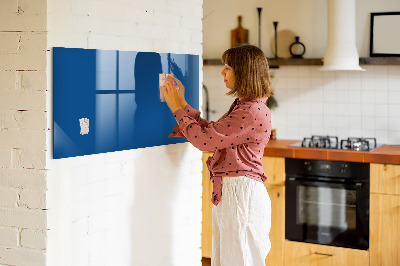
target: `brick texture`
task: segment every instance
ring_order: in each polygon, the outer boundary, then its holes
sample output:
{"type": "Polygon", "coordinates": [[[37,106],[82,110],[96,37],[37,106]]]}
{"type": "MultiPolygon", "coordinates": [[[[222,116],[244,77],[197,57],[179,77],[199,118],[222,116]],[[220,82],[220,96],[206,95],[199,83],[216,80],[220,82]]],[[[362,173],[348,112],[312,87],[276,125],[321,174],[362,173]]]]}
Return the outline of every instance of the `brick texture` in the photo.
{"type": "Polygon", "coordinates": [[[17,247],[18,245],[19,233],[18,229],[14,228],[8,228],[0,227],[0,247],[17,247]]]}
{"type": "Polygon", "coordinates": [[[48,2],[44,0],[33,1],[19,0],[1,0],[0,6],[0,134],[0,265],[45,265],[45,243],[47,222],[46,203],[46,132],[47,128],[46,99],[47,76],[46,78],[47,56],[46,7],[48,2]]]}
{"type": "Polygon", "coordinates": [[[21,246],[23,247],[37,249],[42,249],[42,250],[46,249],[46,236],[45,231],[23,229],[21,232],[21,246]]]}

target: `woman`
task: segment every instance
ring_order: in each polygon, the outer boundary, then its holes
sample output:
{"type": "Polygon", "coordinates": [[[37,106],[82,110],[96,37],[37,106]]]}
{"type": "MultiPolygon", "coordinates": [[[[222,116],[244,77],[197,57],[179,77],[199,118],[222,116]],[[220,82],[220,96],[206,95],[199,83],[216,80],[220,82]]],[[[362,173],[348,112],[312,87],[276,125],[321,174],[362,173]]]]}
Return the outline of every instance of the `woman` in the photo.
{"type": "Polygon", "coordinates": [[[167,103],[178,123],[169,137],[184,136],[197,148],[203,151],[214,151],[214,155],[208,158],[207,163],[213,185],[212,201],[214,205],[212,210],[213,236],[212,265],[232,266],[239,265],[265,265],[265,259],[270,249],[269,235],[271,220],[271,205],[269,196],[263,183],[266,179],[261,162],[264,149],[269,140],[271,127],[270,111],[266,105],[266,100],[272,93],[268,64],[265,56],[259,48],[251,45],[244,45],[226,50],[222,56],[222,61],[225,65],[221,72],[225,85],[229,90],[228,95],[232,95],[237,97],[227,112],[217,122],[209,122],[204,119],[200,118],[200,111],[194,109],[187,104],[184,98],[184,89],[182,83],[173,77],[161,88],[164,94],[167,103]]]}

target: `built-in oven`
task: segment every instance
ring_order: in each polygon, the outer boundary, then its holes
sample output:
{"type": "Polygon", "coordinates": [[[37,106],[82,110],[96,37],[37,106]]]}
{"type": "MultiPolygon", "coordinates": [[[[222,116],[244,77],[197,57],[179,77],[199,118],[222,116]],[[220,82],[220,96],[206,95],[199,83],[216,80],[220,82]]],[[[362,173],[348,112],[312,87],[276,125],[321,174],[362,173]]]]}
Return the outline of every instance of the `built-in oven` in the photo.
{"type": "Polygon", "coordinates": [[[352,162],[297,159],[287,158],[285,162],[286,175],[285,212],[285,238],[289,240],[335,246],[367,250],[369,246],[369,164],[352,162]]]}

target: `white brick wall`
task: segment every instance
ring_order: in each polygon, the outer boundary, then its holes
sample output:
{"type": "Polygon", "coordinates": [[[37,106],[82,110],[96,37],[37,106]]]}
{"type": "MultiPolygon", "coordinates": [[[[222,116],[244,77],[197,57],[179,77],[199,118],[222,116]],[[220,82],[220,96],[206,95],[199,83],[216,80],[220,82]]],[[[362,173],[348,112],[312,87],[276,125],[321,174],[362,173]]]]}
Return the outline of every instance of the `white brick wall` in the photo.
{"type": "MultiPolygon", "coordinates": [[[[47,153],[48,185],[47,202],[48,214],[47,264],[60,266],[79,265],[201,265],[201,190],[202,175],[201,152],[186,143],[55,160],[51,160],[51,153],[47,153]]],[[[48,50],[55,46],[80,48],[185,53],[202,55],[202,24],[202,0],[120,0],[116,1],[76,0],[61,1],[52,0],[48,2],[48,50]]],[[[46,105],[51,107],[51,55],[48,59],[47,80],[49,91],[46,105]]],[[[48,109],[48,128],[52,128],[51,110],[48,109]]],[[[52,135],[50,130],[47,136],[47,144],[51,146],[52,135]]]]}
{"type": "Polygon", "coordinates": [[[8,228],[0,227],[0,247],[13,247],[17,248],[18,247],[19,237],[19,230],[15,228],[8,228]]]}
{"type": "Polygon", "coordinates": [[[46,132],[47,128],[46,115],[46,45],[47,41],[46,24],[46,1],[24,1],[5,0],[0,2],[0,132],[0,265],[45,265],[45,248],[47,220],[46,203],[46,132]]]}
{"type": "Polygon", "coordinates": [[[55,46],[182,53],[202,54],[202,0],[174,0],[64,1],[52,0],[48,1],[4,0],[0,3],[0,234],[0,265],[199,265],[201,260],[200,242],[201,218],[201,153],[188,144],[181,144],[58,160],[51,160],[52,121],[51,104],[51,48],[55,46]]]}
{"type": "Polygon", "coordinates": [[[28,248],[35,249],[42,249],[42,250],[46,249],[46,234],[45,236],[46,231],[23,229],[21,232],[21,246],[28,248]]]}

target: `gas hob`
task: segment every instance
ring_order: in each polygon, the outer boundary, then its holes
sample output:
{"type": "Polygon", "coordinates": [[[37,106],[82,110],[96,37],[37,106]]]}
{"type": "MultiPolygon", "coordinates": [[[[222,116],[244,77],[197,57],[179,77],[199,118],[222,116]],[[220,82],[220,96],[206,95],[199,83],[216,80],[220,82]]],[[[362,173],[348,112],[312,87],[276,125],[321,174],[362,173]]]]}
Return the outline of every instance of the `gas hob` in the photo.
{"type": "Polygon", "coordinates": [[[294,147],[311,148],[334,149],[344,150],[365,151],[370,151],[378,147],[383,146],[377,144],[376,138],[352,137],[345,139],[341,139],[340,142],[338,136],[326,136],[312,135],[314,136],[304,138],[303,141],[289,145],[289,146],[294,147]]]}

